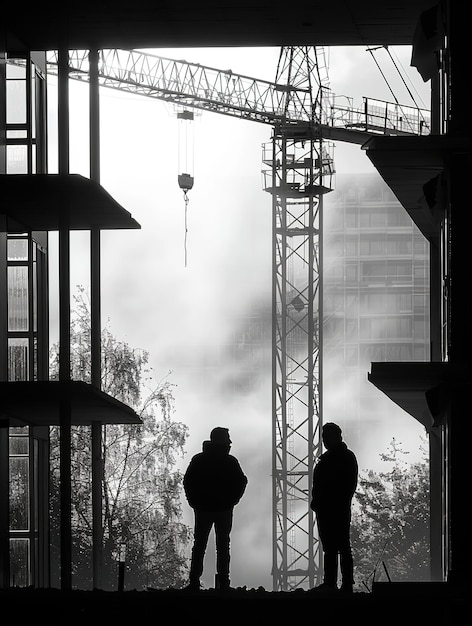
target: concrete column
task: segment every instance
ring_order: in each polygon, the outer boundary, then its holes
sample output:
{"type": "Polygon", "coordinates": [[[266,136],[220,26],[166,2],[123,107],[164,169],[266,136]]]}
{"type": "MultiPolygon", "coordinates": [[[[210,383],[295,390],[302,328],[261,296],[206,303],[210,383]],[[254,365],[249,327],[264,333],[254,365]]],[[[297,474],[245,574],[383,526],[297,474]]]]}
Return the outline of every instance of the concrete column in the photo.
{"type": "MultiPolygon", "coordinates": [[[[102,563],[103,541],[102,514],[102,485],[103,469],[102,446],[102,423],[96,420],[92,425],[92,505],[93,527],[93,586],[96,590],[102,587],[102,563]]],[[[101,249],[100,230],[92,226],[91,233],[91,375],[92,384],[101,389],[101,249]]],[[[90,135],[90,178],[96,182],[100,183],[100,129],[98,68],[99,50],[90,50],[89,55],[90,78],[89,95],[90,135]]]]}
{"type": "MultiPolygon", "coordinates": [[[[71,516],[71,407],[70,398],[64,393],[60,403],[60,498],[61,512],[60,516],[61,534],[61,589],[67,590],[72,588],[72,539],[71,516]]],[[[59,378],[61,382],[67,383],[70,379],[70,239],[68,207],[68,199],[64,198],[63,208],[60,218],[59,244],[59,378]]],[[[60,49],[58,59],[58,140],[59,174],[69,174],[69,90],[68,67],[68,49],[60,49]]]]}

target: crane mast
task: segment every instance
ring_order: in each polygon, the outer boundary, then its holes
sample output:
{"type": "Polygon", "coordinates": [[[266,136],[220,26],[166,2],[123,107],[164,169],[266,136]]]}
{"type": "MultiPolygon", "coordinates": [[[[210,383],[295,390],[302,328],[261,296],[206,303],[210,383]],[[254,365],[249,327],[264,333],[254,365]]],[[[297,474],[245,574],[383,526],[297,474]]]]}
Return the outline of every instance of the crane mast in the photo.
{"type": "Polygon", "coordinates": [[[321,328],[320,299],[322,213],[323,195],[330,191],[334,172],[332,157],[319,130],[322,114],[323,89],[327,88],[327,77],[322,50],[305,47],[282,48],[277,71],[276,83],[296,87],[297,91],[287,90],[287,112],[294,98],[300,100],[295,104],[305,113],[300,121],[281,121],[274,125],[272,142],[264,147],[263,164],[269,168],[263,172],[267,181],[265,188],[272,195],[273,236],[272,371],[272,391],[273,421],[272,425],[273,533],[272,573],[274,591],[287,591],[301,587],[311,588],[321,581],[322,567],[322,553],[310,506],[313,464],[321,451],[321,328]]]}
{"type": "MultiPolygon", "coordinates": [[[[430,113],[416,108],[366,99],[361,110],[339,105],[329,90],[324,48],[303,46],[281,48],[275,83],[217,69],[158,56],[135,50],[100,50],[99,82],[103,86],[178,104],[185,108],[194,108],[268,124],[273,128],[271,141],[264,145],[262,157],[264,188],[272,197],[272,528],[273,543],[272,566],[273,591],[281,591],[314,587],[322,577],[322,553],[310,504],[313,466],[321,451],[322,401],[322,262],[323,196],[333,189],[334,168],[332,139],[361,144],[372,134],[428,134],[430,113]]],[[[69,51],[71,79],[89,80],[89,51],[69,51]]],[[[48,67],[50,73],[57,73],[57,53],[50,52],[48,67]]]]}

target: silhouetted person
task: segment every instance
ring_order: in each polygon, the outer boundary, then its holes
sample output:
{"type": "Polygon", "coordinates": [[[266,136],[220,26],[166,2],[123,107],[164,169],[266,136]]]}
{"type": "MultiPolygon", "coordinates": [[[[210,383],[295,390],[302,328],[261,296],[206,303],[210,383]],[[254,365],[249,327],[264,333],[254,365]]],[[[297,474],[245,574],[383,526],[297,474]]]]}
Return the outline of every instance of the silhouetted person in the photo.
{"type": "Polygon", "coordinates": [[[354,581],[353,576],[353,561],[350,538],[351,506],[353,496],[357,487],[358,471],[358,465],[356,457],[343,440],[341,428],[336,423],[326,423],[322,429],[322,440],[326,451],[320,457],[314,468],[311,508],[315,513],[324,556],[324,574],[323,583],[315,589],[328,590],[337,590],[338,569],[338,554],[340,563],[342,592],[352,593],[354,581]]]}
{"type": "Polygon", "coordinates": [[[204,557],[210,532],[214,525],[216,546],[216,570],[217,588],[227,590],[230,586],[230,534],[232,527],[234,506],[239,502],[245,491],[248,480],[236,458],[229,454],[231,443],[228,428],[216,427],[211,432],[209,441],[203,441],[201,452],[192,457],[184,476],[183,484],[187,501],[194,511],[194,541],[192,551],[188,590],[200,590],[200,578],[203,572],[204,557]]]}

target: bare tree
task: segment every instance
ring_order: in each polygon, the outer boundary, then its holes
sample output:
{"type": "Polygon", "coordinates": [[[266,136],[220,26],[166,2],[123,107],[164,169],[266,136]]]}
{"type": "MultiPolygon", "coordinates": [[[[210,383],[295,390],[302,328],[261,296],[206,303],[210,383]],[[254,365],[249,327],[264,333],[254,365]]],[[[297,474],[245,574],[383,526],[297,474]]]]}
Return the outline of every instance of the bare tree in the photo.
{"type": "Polygon", "coordinates": [[[380,459],[387,464],[389,469],[382,472],[368,471],[360,476],[352,523],[352,541],[355,564],[355,580],[370,590],[373,580],[412,581],[429,580],[430,572],[429,531],[430,526],[429,513],[429,465],[424,444],[421,448],[423,455],[420,461],[409,464],[405,459],[408,454],[394,438],[386,453],[380,454],[380,459]]]}
{"type": "MultiPolygon", "coordinates": [[[[126,342],[118,341],[106,326],[102,331],[102,390],[133,408],[142,419],[142,425],[109,425],[103,428],[103,567],[105,588],[116,589],[119,552],[126,547],[126,589],[179,587],[187,576],[187,560],[184,553],[189,541],[191,530],[181,522],[181,502],[182,474],[175,468],[177,456],[182,456],[188,432],[186,425],[174,420],[174,386],[169,380],[170,374],[156,383],[148,364],[149,356],[146,351],[131,348],[126,342]]],[[[91,588],[92,519],[91,514],[91,440],[89,427],[74,427],[72,432],[73,586],[80,589],[91,588]]],[[[83,288],[79,286],[71,323],[71,379],[90,382],[91,358],[90,307],[83,288]]],[[[58,519],[59,497],[59,431],[51,428],[51,504],[53,521],[58,519]]],[[[54,380],[58,375],[58,345],[51,350],[50,377],[54,380]]],[[[57,523],[51,547],[59,546],[57,523]]]]}

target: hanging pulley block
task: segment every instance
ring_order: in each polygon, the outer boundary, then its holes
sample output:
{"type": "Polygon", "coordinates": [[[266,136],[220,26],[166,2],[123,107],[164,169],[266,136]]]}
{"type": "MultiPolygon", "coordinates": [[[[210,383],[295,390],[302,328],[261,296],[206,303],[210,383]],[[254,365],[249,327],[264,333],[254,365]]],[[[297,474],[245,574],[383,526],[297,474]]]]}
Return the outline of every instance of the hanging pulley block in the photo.
{"type": "Polygon", "coordinates": [[[183,173],[183,174],[178,175],[178,183],[180,188],[185,191],[188,191],[193,188],[194,181],[194,177],[187,173],[183,173]]]}
{"type": "Polygon", "coordinates": [[[177,118],[180,119],[193,121],[194,119],[194,114],[192,111],[186,110],[184,110],[177,113],[177,118]]]}

